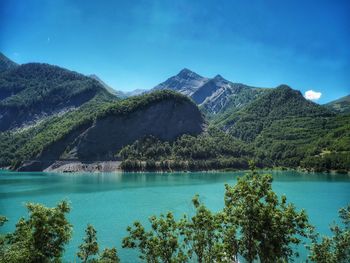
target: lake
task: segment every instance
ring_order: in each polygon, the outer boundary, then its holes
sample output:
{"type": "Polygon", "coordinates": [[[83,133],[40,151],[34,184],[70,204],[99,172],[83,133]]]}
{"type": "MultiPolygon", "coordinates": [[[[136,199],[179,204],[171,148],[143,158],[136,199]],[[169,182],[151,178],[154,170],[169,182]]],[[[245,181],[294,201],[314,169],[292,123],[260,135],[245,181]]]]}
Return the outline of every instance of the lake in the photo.
{"type": "MultiPolygon", "coordinates": [[[[121,248],[121,239],[127,235],[126,227],[136,220],[146,222],[149,216],[172,211],[178,216],[184,213],[191,214],[194,210],[191,203],[192,197],[198,193],[202,201],[213,210],[220,210],[223,206],[224,183],[235,184],[237,178],[244,172],[204,173],[102,173],[89,174],[20,173],[0,171],[0,214],[7,216],[10,221],[1,229],[2,233],[13,230],[15,224],[20,217],[26,215],[25,202],[38,202],[49,206],[53,206],[62,199],[70,200],[72,208],[69,219],[74,226],[73,237],[66,250],[64,260],[68,262],[76,259],[75,254],[84,235],[84,230],[88,222],[96,228],[101,251],[105,247],[117,246],[122,262],[138,262],[137,253],[132,250],[121,248]]],[[[349,175],[315,173],[303,173],[292,171],[271,171],[274,177],[273,190],[279,194],[286,194],[289,201],[294,203],[298,209],[306,209],[312,224],[316,226],[319,232],[329,234],[329,224],[338,217],[337,210],[350,202],[350,179],[349,175]]],[[[305,251],[301,248],[302,258],[306,257],[305,251]]]]}

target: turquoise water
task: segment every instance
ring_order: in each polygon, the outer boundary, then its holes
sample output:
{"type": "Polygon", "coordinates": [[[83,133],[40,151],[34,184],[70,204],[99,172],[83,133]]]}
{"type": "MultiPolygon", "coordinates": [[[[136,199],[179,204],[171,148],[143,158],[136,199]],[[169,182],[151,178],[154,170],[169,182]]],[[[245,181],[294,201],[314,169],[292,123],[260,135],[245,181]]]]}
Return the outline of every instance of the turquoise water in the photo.
{"type": "MultiPolygon", "coordinates": [[[[64,198],[71,202],[72,209],[69,218],[74,227],[73,238],[67,247],[64,258],[67,262],[75,260],[75,254],[80,243],[87,223],[93,224],[97,230],[100,248],[116,246],[123,262],[137,262],[137,255],[135,251],[127,249],[121,249],[121,239],[126,236],[126,227],[136,220],[146,221],[149,216],[172,210],[179,216],[185,213],[193,213],[191,199],[197,192],[206,204],[214,210],[220,210],[223,206],[224,183],[235,184],[237,176],[242,175],[242,172],[210,173],[126,173],[72,174],[34,173],[18,173],[1,171],[0,176],[0,214],[6,215],[11,221],[0,231],[5,232],[13,230],[15,224],[20,217],[26,215],[25,202],[39,202],[51,207],[64,198]]],[[[286,194],[289,201],[294,202],[298,209],[305,208],[309,214],[310,220],[317,228],[320,233],[329,234],[328,226],[337,216],[338,209],[350,202],[350,179],[349,175],[311,174],[287,171],[272,172],[274,177],[273,189],[279,194],[286,194]]],[[[300,248],[304,259],[306,257],[305,252],[300,248]]]]}

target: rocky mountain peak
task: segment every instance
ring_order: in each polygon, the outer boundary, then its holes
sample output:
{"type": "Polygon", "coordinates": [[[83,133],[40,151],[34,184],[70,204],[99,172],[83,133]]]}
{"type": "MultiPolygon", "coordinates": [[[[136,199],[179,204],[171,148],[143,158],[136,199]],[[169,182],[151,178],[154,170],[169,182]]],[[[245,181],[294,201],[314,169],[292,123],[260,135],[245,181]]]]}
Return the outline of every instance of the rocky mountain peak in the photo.
{"type": "Polygon", "coordinates": [[[194,79],[194,80],[203,78],[203,77],[192,71],[186,68],[185,68],[181,70],[176,76],[180,78],[187,79],[194,79]]]}
{"type": "Polygon", "coordinates": [[[219,74],[217,74],[214,78],[214,79],[219,80],[226,80],[219,74]]]}
{"type": "Polygon", "coordinates": [[[153,90],[168,89],[177,91],[185,95],[190,96],[201,86],[208,81],[208,79],[203,77],[192,71],[186,68],[183,68],[178,74],[167,79],[165,82],[161,83],[151,90],[152,91],[153,90]]]}

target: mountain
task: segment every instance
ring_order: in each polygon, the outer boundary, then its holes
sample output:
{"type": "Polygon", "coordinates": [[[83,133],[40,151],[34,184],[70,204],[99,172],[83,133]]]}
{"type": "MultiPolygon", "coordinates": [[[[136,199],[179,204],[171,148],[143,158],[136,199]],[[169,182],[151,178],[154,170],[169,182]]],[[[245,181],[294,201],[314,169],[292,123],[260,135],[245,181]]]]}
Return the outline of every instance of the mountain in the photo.
{"type": "Polygon", "coordinates": [[[201,104],[205,101],[207,97],[209,97],[219,89],[224,89],[229,87],[231,83],[218,74],[217,76],[213,77],[215,78],[209,80],[197,89],[191,96],[192,98],[196,103],[200,105],[201,104]]]}
{"type": "MultiPolygon", "coordinates": [[[[205,78],[187,69],[157,86],[151,92],[121,100],[116,97],[110,87],[96,76],[87,76],[52,65],[35,63],[7,67],[0,74],[0,166],[25,171],[57,170],[72,171],[70,167],[72,162],[79,162],[81,169],[95,162],[99,165],[108,160],[122,159],[121,167],[129,169],[191,169],[224,169],[229,168],[244,169],[248,168],[248,160],[254,159],[259,167],[272,167],[281,166],[322,171],[334,169],[341,171],[350,171],[350,114],[336,114],[330,105],[319,105],[305,99],[300,92],[284,85],[272,89],[252,87],[244,84],[231,82],[219,75],[212,78],[205,78]],[[209,119],[209,125],[204,120],[204,115],[209,119]]],[[[348,97],[329,104],[337,108],[345,108],[348,97]]]]}
{"type": "Polygon", "coordinates": [[[257,88],[246,85],[239,83],[233,83],[225,79],[222,76],[218,75],[211,79],[202,86],[197,89],[195,93],[191,96],[200,106],[203,111],[210,115],[217,115],[222,114],[228,111],[231,113],[240,109],[254,100],[259,96],[266,92],[268,89],[261,88],[257,88]]]}
{"type": "Polygon", "coordinates": [[[19,128],[34,124],[43,119],[56,114],[61,114],[67,111],[78,108],[85,103],[95,98],[106,100],[111,100],[115,99],[99,82],[83,75],[60,67],[47,64],[35,63],[28,63],[7,70],[0,73],[0,131],[19,128]]]}
{"type": "Polygon", "coordinates": [[[161,83],[152,89],[151,91],[156,90],[168,89],[176,91],[188,96],[190,96],[201,86],[208,81],[208,79],[201,76],[194,72],[190,70],[185,68],[185,69],[181,70],[178,74],[166,80],[165,82],[161,83]]]}
{"type": "Polygon", "coordinates": [[[208,116],[210,118],[216,115],[219,115],[227,111],[233,112],[238,110],[254,100],[254,99],[267,91],[267,89],[253,87],[239,83],[234,83],[225,79],[220,75],[218,75],[213,78],[205,78],[190,70],[185,68],[176,75],[163,82],[151,90],[170,89],[179,92],[192,98],[208,116]]]}
{"type": "Polygon", "coordinates": [[[87,162],[113,159],[115,154],[123,147],[147,136],[151,135],[166,141],[171,141],[184,134],[196,135],[202,132],[205,125],[203,117],[196,105],[186,96],[169,91],[159,91],[144,95],[132,97],[121,101],[94,104],[84,105],[79,109],[51,119],[21,133],[16,133],[9,137],[3,133],[1,140],[2,146],[0,155],[3,163],[9,163],[14,159],[18,164],[20,170],[43,170],[60,160],[78,160],[87,162]],[[15,153],[5,151],[16,144],[15,153]]]}
{"type": "Polygon", "coordinates": [[[324,105],[328,108],[335,112],[340,113],[350,113],[350,95],[348,95],[334,101],[330,102],[324,105]]]}
{"type": "Polygon", "coordinates": [[[17,64],[16,63],[12,61],[8,58],[2,53],[0,51],[0,72],[1,72],[11,69],[15,68],[19,65],[17,64]]]}
{"type": "Polygon", "coordinates": [[[305,99],[300,92],[285,85],[282,85],[261,96],[240,110],[230,115],[226,115],[214,121],[211,125],[221,128],[235,138],[243,141],[249,145],[250,149],[253,153],[254,159],[263,166],[269,166],[304,167],[307,169],[316,169],[321,171],[332,169],[346,170],[350,168],[347,163],[350,158],[350,128],[348,123],[350,116],[338,116],[328,109],[322,106],[305,99]]]}
{"type": "Polygon", "coordinates": [[[275,121],[290,118],[315,117],[322,117],[333,116],[334,114],[325,108],[317,104],[305,99],[299,91],[293,89],[286,85],[282,85],[267,92],[253,101],[245,107],[233,114],[226,115],[214,121],[215,123],[235,136],[245,141],[253,141],[264,128],[268,127],[271,123],[275,121]]]}

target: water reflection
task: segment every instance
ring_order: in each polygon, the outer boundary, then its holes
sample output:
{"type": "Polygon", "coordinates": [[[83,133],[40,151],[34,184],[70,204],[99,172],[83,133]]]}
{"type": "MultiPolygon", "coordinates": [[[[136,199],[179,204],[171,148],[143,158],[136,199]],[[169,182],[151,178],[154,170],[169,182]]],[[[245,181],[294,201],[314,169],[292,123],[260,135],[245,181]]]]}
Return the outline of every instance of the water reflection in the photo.
{"type": "MultiPolygon", "coordinates": [[[[113,191],[124,190],[130,188],[137,188],[158,187],[173,186],[171,187],[190,185],[225,183],[234,183],[238,177],[244,174],[244,172],[212,172],[156,173],[73,173],[69,174],[47,173],[21,173],[2,171],[0,173],[0,199],[23,196],[38,196],[55,194],[60,193],[86,193],[106,191],[113,191]]],[[[261,173],[272,173],[275,182],[301,182],[343,182],[350,181],[349,175],[343,174],[315,173],[303,173],[295,171],[261,171],[261,173]]]]}

